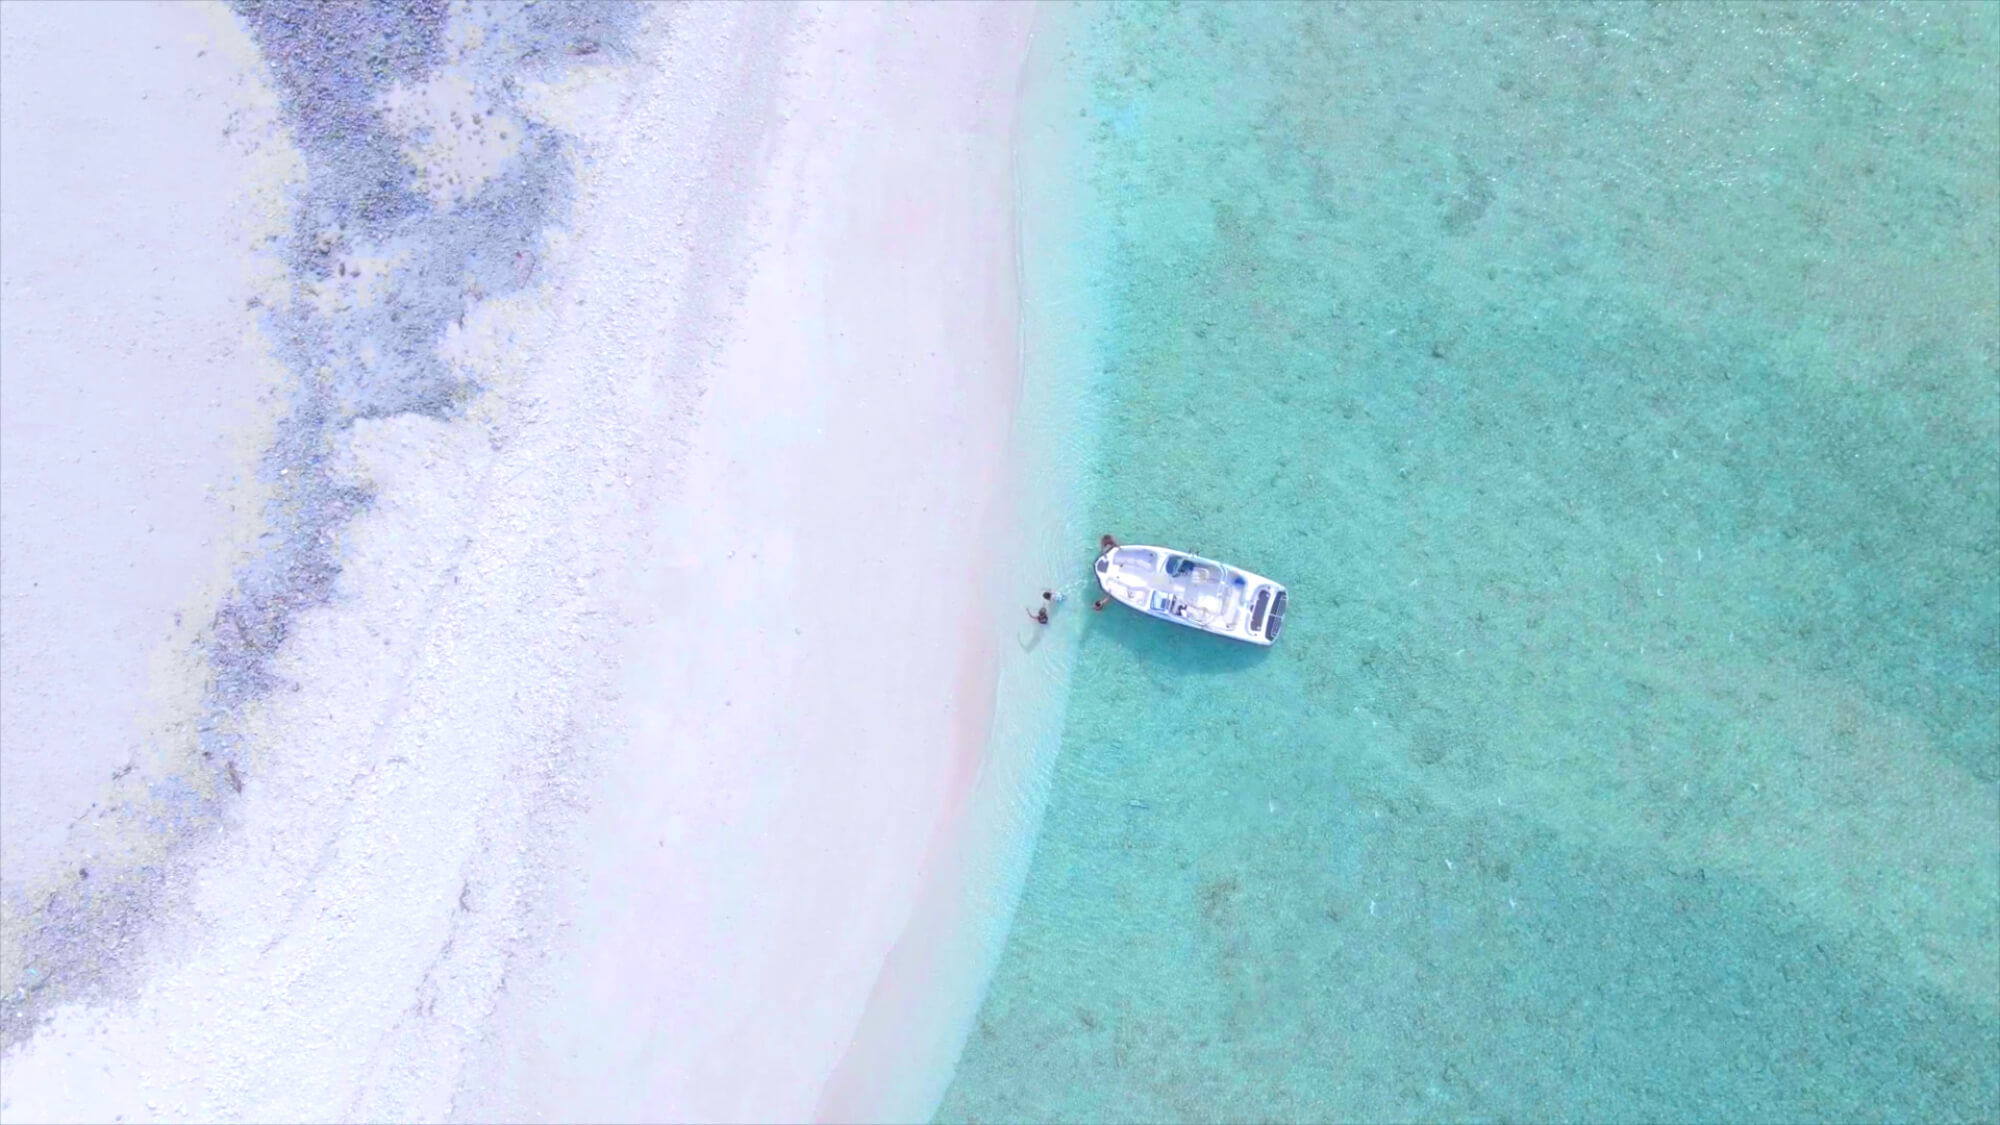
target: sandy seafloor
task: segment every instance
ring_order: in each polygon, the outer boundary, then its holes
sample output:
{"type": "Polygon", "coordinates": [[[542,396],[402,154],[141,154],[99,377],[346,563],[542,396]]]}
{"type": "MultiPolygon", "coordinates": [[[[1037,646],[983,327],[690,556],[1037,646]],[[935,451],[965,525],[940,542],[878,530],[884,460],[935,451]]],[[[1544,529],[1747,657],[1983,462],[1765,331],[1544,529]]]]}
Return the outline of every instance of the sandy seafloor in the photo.
{"type": "Polygon", "coordinates": [[[1061,490],[1066,425],[1020,368],[1013,160],[1014,102],[1034,9],[1027,6],[411,4],[6,5],[4,85],[4,730],[0,730],[0,1119],[13,1120],[908,1119],[942,1095],[1018,883],[1074,641],[1043,636],[1020,615],[1081,531],[1061,490]]]}
{"type": "Polygon", "coordinates": [[[1046,820],[1005,952],[939,1116],[944,1121],[1988,1121],[2000,1116],[2000,14],[1993,4],[1302,4],[1065,6],[1030,66],[1056,78],[1030,113],[1022,191],[1074,189],[1067,273],[1028,291],[1027,315],[1065,323],[1089,378],[1088,518],[1125,539],[1194,549],[1290,583],[1286,633],[1263,652],[1112,613],[1085,623],[1046,820]]]}

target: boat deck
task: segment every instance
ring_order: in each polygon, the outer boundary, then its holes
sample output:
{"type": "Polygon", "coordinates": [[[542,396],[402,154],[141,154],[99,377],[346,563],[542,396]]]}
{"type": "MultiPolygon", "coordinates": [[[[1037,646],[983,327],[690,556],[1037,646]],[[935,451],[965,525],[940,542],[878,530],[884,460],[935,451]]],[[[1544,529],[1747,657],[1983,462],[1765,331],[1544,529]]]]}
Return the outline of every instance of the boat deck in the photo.
{"type": "Polygon", "coordinates": [[[1246,621],[1253,589],[1263,593],[1267,608],[1273,583],[1233,567],[1192,555],[1150,546],[1120,546],[1103,554],[1098,569],[1100,584],[1117,599],[1142,612],[1244,640],[1270,642],[1246,621]]]}

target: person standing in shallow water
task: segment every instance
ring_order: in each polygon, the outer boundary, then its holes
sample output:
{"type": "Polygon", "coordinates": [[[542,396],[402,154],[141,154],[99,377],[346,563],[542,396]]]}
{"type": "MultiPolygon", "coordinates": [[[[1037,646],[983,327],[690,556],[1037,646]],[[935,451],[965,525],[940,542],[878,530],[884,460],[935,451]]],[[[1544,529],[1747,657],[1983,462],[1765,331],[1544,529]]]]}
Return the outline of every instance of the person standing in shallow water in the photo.
{"type": "Polygon", "coordinates": [[[1045,589],[1042,593],[1043,605],[1037,609],[1029,612],[1030,617],[1042,625],[1048,625],[1050,618],[1050,613],[1057,600],[1054,591],[1045,589]]]}

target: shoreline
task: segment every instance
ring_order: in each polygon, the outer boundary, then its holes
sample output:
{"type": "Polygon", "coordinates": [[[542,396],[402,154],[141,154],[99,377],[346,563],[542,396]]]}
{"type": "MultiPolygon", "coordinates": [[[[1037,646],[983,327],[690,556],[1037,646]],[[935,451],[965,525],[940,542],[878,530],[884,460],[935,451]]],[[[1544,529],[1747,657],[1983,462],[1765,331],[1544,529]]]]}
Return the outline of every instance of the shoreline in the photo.
{"type": "Polygon", "coordinates": [[[1072,677],[1083,632],[1090,622],[1091,560],[1099,529],[1090,523],[1089,462],[1095,451],[1097,423],[1086,389],[1100,367],[1085,271],[1090,257],[1074,241],[1084,227],[1085,194],[1064,175],[1077,164],[1066,106],[1078,97],[1064,64],[1075,35],[1075,22],[1063,10],[1038,5],[1016,95],[1016,130],[1011,163],[1016,284],[1021,303],[1017,353],[1021,379],[1008,439],[1004,523],[1009,568],[1025,574],[1043,574],[1067,599],[1047,628],[1023,627],[1011,605],[1001,606],[990,723],[980,737],[983,756],[933,843],[936,861],[905,932],[885,964],[854,1037],[816,1107],[815,1121],[931,1120],[945,1096],[996,969],[1024,889],[1061,746],[1072,677]]]}

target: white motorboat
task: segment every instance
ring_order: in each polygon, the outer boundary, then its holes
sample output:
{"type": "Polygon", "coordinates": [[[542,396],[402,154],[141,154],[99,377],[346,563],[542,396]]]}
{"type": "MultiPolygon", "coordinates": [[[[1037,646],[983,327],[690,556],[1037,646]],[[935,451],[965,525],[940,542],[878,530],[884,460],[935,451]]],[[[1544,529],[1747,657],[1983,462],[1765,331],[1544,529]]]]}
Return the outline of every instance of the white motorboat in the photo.
{"type": "Polygon", "coordinates": [[[1222,563],[1167,548],[1148,545],[1123,545],[1106,548],[1094,563],[1099,586],[1114,599],[1142,613],[1193,628],[1260,645],[1272,645],[1283,626],[1287,597],[1285,587],[1267,578],[1222,563]]]}

